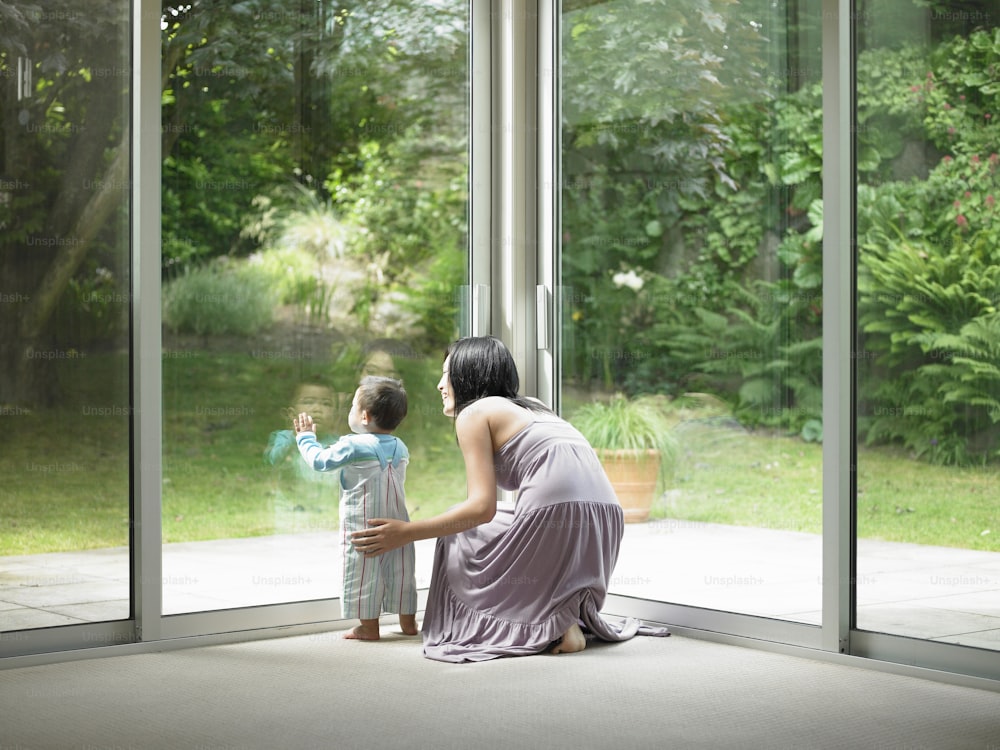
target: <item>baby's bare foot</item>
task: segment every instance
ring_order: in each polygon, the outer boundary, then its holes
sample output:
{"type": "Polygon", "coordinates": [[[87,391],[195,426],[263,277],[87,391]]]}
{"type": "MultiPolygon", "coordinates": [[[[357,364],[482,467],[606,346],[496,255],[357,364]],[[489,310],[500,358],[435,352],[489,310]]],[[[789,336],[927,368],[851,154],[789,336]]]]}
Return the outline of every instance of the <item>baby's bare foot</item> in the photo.
{"type": "Polygon", "coordinates": [[[380,640],[380,634],[378,626],[373,627],[364,625],[359,625],[347,633],[343,637],[346,639],[368,641],[375,641],[380,640]]]}
{"type": "Polygon", "coordinates": [[[415,615],[400,615],[399,620],[400,628],[405,635],[416,635],[419,631],[416,624],[416,619],[415,615]]]}
{"type": "Polygon", "coordinates": [[[558,643],[551,648],[551,653],[555,654],[579,652],[586,648],[586,640],[579,626],[575,622],[564,634],[558,643]]]}

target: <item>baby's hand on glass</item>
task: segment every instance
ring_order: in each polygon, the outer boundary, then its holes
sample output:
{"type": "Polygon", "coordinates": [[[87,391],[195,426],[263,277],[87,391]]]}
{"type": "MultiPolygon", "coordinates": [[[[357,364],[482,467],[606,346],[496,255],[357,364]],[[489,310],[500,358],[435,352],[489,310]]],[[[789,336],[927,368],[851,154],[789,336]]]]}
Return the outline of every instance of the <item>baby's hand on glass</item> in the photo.
{"type": "Polygon", "coordinates": [[[297,417],[293,418],[293,426],[296,433],[309,432],[315,432],[315,424],[311,416],[306,413],[300,413],[297,417]]]}

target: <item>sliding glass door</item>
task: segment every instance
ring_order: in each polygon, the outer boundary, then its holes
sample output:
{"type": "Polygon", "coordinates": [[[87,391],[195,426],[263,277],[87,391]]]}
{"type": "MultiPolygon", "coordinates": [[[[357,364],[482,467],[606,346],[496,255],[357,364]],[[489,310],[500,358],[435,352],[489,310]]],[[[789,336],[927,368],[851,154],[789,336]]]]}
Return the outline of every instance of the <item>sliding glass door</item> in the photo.
{"type": "Polygon", "coordinates": [[[649,468],[649,479],[625,478],[619,497],[646,507],[625,510],[629,523],[611,592],[681,604],[815,624],[821,623],[822,383],[822,249],[820,19],[818,5],[797,2],[703,3],[618,2],[563,2],[561,30],[561,402],[565,416],[581,425],[595,402],[608,408],[597,416],[608,448],[627,448],[640,421],[653,416],[660,468],[645,458],[627,460],[635,468],[649,468]]]}
{"type": "Polygon", "coordinates": [[[863,630],[991,649],[1000,648],[1000,302],[1000,170],[1000,131],[995,121],[1000,107],[1000,20],[994,3],[914,3],[881,1],[861,3],[857,39],[857,384],[857,627],[863,630]]]}
{"type": "Polygon", "coordinates": [[[130,4],[111,2],[76,8],[54,3],[4,5],[0,47],[0,425],[0,630],[6,643],[25,640],[13,631],[127,619],[130,615],[130,427],[132,416],[129,327],[131,300],[129,198],[130,190],[130,4]]]}
{"type": "MultiPolygon", "coordinates": [[[[402,377],[409,395],[409,414],[397,432],[411,450],[406,496],[412,517],[431,515],[457,501],[465,490],[461,461],[435,389],[444,348],[459,333],[460,287],[466,284],[469,121],[469,6],[459,1],[428,3],[310,2],[175,6],[163,15],[163,58],[168,65],[163,110],[163,613],[169,614],[333,598],[340,585],[339,474],[316,472],[297,454],[291,420],[299,411],[312,413],[324,444],[349,431],[347,416],[358,380],[367,373],[402,377]]],[[[418,585],[427,586],[431,553],[425,553],[418,585]]]]}

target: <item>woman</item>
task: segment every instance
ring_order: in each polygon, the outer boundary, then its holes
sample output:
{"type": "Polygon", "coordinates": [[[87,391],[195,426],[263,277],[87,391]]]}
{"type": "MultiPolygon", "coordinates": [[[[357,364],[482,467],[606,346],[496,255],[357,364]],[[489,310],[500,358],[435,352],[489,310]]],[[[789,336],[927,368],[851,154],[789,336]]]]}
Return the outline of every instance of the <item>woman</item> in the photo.
{"type": "Polygon", "coordinates": [[[504,656],[538,653],[551,647],[552,654],[582,651],[587,644],[580,624],[603,640],[622,641],[640,632],[666,636],[665,628],[641,628],[635,619],[615,627],[599,615],[617,556],[623,529],[623,513],[594,451],[580,433],[537,400],[517,396],[519,381],[513,358],[502,342],[492,337],[469,337],[455,342],[447,352],[439,387],[445,415],[454,417],[457,437],[466,465],[468,499],[434,518],[406,522],[392,519],[372,519],[368,530],[353,533],[353,544],[370,557],[421,539],[438,537],[431,583],[422,629],[425,656],[444,661],[478,661],[504,656]],[[513,510],[497,509],[497,487],[519,491],[513,510]]]}

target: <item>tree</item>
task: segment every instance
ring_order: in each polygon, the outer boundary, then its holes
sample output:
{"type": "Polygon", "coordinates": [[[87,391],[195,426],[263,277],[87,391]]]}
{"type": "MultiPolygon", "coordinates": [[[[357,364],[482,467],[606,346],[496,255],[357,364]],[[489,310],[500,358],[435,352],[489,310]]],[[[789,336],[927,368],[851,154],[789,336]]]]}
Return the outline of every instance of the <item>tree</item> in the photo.
{"type": "MultiPolygon", "coordinates": [[[[436,106],[433,89],[417,81],[433,81],[440,61],[450,61],[463,34],[461,4],[411,0],[397,3],[352,2],[195,0],[163,6],[163,265],[181,267],[220,255],[247,253],[253,247],[240,238],[240,227],[254,197],[296,180],[320,194],[333,171],[362,172],[358,157],[363,142],[391,142],[436,106]],[[396,117],[405,98],[405,116],[396,117]]],[[[0,154],[0,404],[45,404],[54,401],[56,383],[46,353],[58,355],[80,344],[57,322],[90,325],[78,291],[98,282],[110,286],[117,337],[122,345],[129,308],[128,200],[129,196],[129,20],[125,6],[89,0],[67,5],[51,0],[15,4],[0,0],[0,154]]]]}
{"type": "Polygon", "coordinates": [[[53,400],[53,369],[49,360],[66,352],[54,351],[49,323],[69,281],[89,256],[103,252],[117,258],[117,266],[127,268],[127,254],[123,256],[121,228],[128,197],[128,92],[127,15],[123,6],[91,0],[66,11],[64,4],[42,0],[31,5],[0,3],[4,31],[0,37],[0,67],[2,74],[2,154],[0,196],[0,261],[3,306],[0,316],[0,403],[45,403],[53,400]]]}

